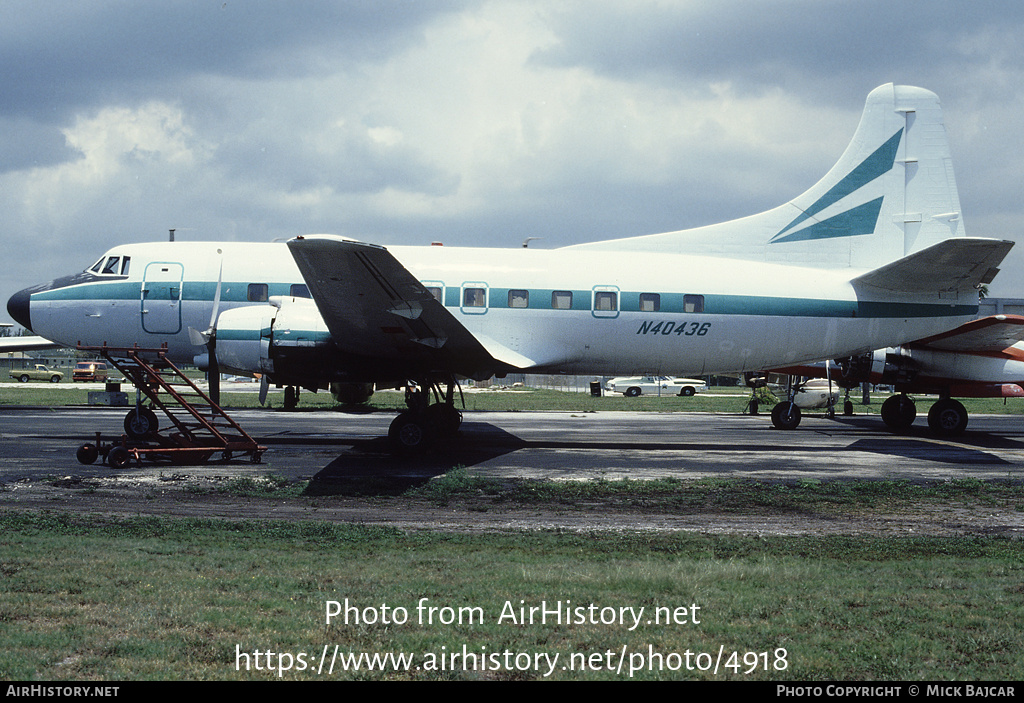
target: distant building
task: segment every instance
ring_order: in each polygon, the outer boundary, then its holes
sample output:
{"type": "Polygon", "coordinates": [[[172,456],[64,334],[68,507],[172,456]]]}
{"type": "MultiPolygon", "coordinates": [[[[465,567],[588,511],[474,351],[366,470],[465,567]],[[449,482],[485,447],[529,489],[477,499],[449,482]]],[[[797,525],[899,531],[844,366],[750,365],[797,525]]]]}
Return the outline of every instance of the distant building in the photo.
{"type": "Polygon", "coordinates": [[[986,298],[979,301],[979,317],[983,317],[1001,314],[1024,315],[1024,298],[986,298]]]}

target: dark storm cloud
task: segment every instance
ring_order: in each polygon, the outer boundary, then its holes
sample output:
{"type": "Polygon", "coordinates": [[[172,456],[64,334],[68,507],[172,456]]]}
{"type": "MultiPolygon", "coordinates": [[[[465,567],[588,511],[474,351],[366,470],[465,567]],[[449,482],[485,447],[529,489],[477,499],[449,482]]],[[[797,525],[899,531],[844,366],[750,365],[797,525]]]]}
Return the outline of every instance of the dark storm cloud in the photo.
{"type": "Polygon", "coordinates": [[[344,3],[307,0],[298,3],[193,1],[144,3],[122,0],[106,2],[43,2],[7,0],[0,9],[0,68],[4,89],[0,94],[0,115],[30,114],[42,120],[61,120],[84,107],[146,97],[161,86],[193,76],[214,75],[246,78],[295,77],[330,66],[334,70],[346,65],[378,60],[419,38],[418,28],[436,16],[461,8],[465,3],[456,0],[418,3],[405,0],[380,0],[344,3]]]}
{"type": "MultiPolygon", "coordinates": [[[[956,77],[949,74],[983,68],[993,60],[985,45],[985,35],[1018,31],[1024,22],[1024,4],[1003,2],[962,2],[933,3],[874,0],[853,3],[798,0],[790,2],[727,2],[665,4],[648,7],[639,15],[630,4],[609,5],[601,12],[583,12],[578,4],[556,6],[550,13],[559,44],[534,56],[537,62],[552,66],[584,66],[606,75],[630,81],[646,75],[648,80],[686,85],[726,82],[742,92],[758,92],[778,88],[816,100],[840,100],[885,82],[928,84],[956,77]]],[[[1021,68],[1023,53],[999,58],[1003,68],[1021,68]]]]}

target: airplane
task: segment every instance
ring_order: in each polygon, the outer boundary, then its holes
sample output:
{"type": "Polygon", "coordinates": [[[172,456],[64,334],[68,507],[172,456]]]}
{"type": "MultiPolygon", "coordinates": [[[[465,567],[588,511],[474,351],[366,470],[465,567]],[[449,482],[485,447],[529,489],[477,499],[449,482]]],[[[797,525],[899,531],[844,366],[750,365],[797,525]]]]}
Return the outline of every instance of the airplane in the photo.
{"type": "MultiPolygon", "coordinates": [[[[39,350],[60,348],[61,345],[40,336],[21,335],[23,336],[0,336],[0,353],[39,350]]],[[[12,328],[14,324],[8,323],[0,323],[0,330],[6,330],[12,328]]]]}
{"type": "MultiPolygon", "coordinates": [[[[932,394],[940,396],[931,406],[927,415],[928,427],[932,433],[946,438],[958,436],[965,430],[969,420],[968,410],[954,397],[969,398],[991,397],[1012,398],[1024,397],[1024,316],[999,314],[974,320],[949,331],[900,345],[830,362],[829,374],[839,387],[852,388],[864,383],[893,385],[897,393],[884,401],[880,412],[883,422],[893,432],[902,433],[908,430],[916,418],[916,403],[908,394],[932,394]]],[[[777,372],[808,377],[826,376],[825,363],[781,369],[777,372]]]]}
{"type": "MultiPolygon", "coordinates": [[[[1014,242],[966,236],[938,96],[921,88],[888,84],[871,91],[851,143],[824,178],[792,201],[757,215],[696,229],[546,249],[379,245],[339,236],[307,235],[272,243],[165,242],[114,246],[83,272],[21,290],[7,303],[11,317],[35,333],[67,345],[165,347],[169,358],[209,369],[264,377],[264,383],[318,390],[337,384],[406,387],[407,408],[391,424],[388,435],[399,451],[420,451],[457,432],[462,418],[453,401],[460,378],[483,379],[515,372],[620,375],[648,373],[682,376],[751,371],[848,356],[942,333],[977,316],[978,287],[991,281],[1014,242]]],[[[773,423],[784,430],[797,427],[801,413],[791,397],[773,409],[773,423]]]]}

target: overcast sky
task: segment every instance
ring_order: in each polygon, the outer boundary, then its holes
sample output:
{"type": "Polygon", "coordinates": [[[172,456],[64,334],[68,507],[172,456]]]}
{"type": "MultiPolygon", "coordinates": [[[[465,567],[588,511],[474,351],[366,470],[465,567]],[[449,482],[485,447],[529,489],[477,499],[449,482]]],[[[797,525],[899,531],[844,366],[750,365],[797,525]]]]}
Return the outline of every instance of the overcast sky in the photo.
{"type": "MultiPolygon", "coordinates": [[[[1016,239],[1022,223],[1024,147],[1024,2],[858,0],[569,1],[383,0],[340,2],[1,0],[0,11],[0,205],[3,251],[0,299],[26,286],[84,269],[113,244],[166,239],[171,227],[179,240],[265,241],[314,231],[342,234],[377,243],[518,246],[528,236],[544,247],[674,230],[746,216],[786,202],[817,181],[845,150],[871,88],[893,81],[936,91],[943,103],[968,234],[1016,239]]],[[[1024,297],[1023,243],[991,287],[992,295],[1024,297]]]]}

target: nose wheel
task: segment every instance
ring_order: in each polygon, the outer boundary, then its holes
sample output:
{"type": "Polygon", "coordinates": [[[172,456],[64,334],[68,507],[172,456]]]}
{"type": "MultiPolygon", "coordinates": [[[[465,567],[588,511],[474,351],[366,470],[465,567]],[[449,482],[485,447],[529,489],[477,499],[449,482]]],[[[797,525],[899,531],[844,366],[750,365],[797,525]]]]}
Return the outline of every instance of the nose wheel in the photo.
{"type": "Polygon", "coordinates": [[[788,430],[793,430],[800,424],[802,412],[795,402],[789,401],[785,401],[777,404],[773,409],[771,415],[773,424],[777,429],[788,430]]]}

